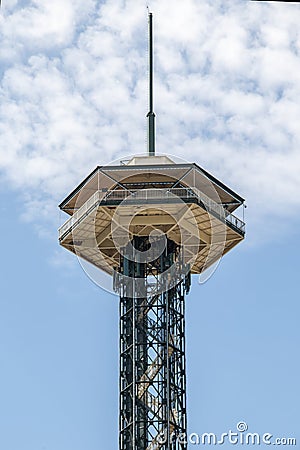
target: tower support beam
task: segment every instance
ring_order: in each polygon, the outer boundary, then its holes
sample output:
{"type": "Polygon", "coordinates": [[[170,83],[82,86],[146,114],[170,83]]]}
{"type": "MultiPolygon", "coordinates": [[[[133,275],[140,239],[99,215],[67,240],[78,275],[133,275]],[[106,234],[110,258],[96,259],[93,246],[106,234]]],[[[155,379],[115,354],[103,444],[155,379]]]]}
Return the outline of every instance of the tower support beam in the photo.
{"type": "Polygon", "coordinates": [[[180,278],[185,269],[182,261],[176,260],[180,247],[168,238],[164,253],[153,261],[141,261],[141,254],[149,249],[149,236],[135,236],[127,249],[122,249],[119,269],[121,277],[116,287],[120,295],[120,450],[182,450],[187,448],[178,437],[186,434],[186,389],[184,317],[185,297],[190,285],[189,274],[180,278]],[[160,291],[158,287],[166,270],[175,262],[178,267],[178,283],[169,289],[160,291]],[[132,283],[127,282],[130,276],[132,283]]]}

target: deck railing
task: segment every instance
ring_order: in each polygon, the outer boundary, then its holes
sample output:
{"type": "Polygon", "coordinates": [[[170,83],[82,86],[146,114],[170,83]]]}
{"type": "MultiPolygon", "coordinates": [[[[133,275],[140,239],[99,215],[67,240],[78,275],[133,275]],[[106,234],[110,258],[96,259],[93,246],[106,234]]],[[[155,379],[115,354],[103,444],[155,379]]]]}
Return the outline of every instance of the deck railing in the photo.
{"type": "Polygon", "coordinates": [[[68,233],[84,219],[89,213],[101,204],[117,201],[115,202],[122,201],[127,199],[140,201],[141,200],[145,201],[159,199],[171,199],[175,196],[182,200],[195,199],[200,202],[205,206],[206,210],[216,216],[221,220],[234,227],[239,231],[243,233],[245,232],[245,223],[237,217],[224,208],[222,204],[217,203],[205,194],[201,192],[198,188],[194,187],[190,188],[179,188],[159,189],[155,188],[151,189],[143,189],[134,191],[126,190],[109,190],[105,192],[97,191],[59,228],[59,238],[62,239],[65,234],[68,233]]]}

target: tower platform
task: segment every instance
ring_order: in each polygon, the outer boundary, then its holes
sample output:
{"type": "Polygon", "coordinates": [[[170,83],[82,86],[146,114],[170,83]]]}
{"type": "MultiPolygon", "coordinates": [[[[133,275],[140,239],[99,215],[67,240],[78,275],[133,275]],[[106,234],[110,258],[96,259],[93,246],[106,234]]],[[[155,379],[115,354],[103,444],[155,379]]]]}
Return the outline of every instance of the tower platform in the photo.
{"type": "Polygon", "coordinates": [[[244,199],[195,163],[175,163],[167,156],[143,156],[133,158],[125,163],[112,166],[99,166],[63,200],[59,207],[71,217],[59,228],[59,241],[61,245],[111,275],[119,265],[121,249],[136,236],[150,236],[156,233],[161,233],[185,249],[184,254],[185,262],[190,265],[191,274],[198,274],[202,272],[241,241],[245,234],[245,223],[232,213],[243,204],[244,199]]]}

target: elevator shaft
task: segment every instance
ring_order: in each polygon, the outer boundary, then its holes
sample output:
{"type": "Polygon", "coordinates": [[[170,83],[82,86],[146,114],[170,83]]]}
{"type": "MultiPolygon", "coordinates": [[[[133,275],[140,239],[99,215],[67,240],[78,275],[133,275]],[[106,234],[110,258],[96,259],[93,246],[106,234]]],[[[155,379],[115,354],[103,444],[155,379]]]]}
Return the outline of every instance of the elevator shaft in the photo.
{"type": "Polygon", "coordinates": [[[190,275],[183,261],[179,246],[172,241],[165,238],[166,245],[162,253],[157,257],[151,257],[151,246],[155,254],[155,243],[151,243],[147,236],[135,236],[128,246],[122,249],[120,260],[119,276],[115,283],[115,288],[120,294],[120,450],[173,450],[186,449],[186,444],[182,443],[182,436],[186,435],[186,388],[184,315],[185,311],[185,293],[189,293],[190,275]]]}

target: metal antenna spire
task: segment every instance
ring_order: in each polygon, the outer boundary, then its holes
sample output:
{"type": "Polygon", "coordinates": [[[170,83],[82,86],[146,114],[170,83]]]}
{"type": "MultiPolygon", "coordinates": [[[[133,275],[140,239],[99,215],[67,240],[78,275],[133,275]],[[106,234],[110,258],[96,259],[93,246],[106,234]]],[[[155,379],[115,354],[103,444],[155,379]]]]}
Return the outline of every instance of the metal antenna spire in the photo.
{"type": "Polygon", "coordinates": [[[153,21],[153,17],[150,11],[148,15],[149,19],[149,111],[147,115],[148,119],[148,152],[149,156],[155,156],[155,114],[153,110],[153,21]]]}

